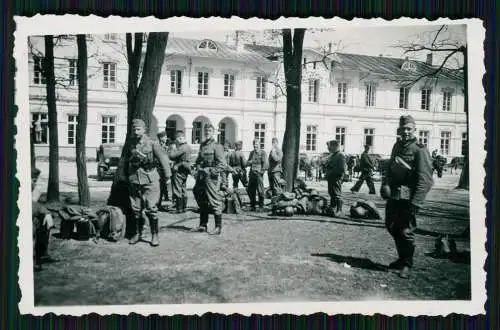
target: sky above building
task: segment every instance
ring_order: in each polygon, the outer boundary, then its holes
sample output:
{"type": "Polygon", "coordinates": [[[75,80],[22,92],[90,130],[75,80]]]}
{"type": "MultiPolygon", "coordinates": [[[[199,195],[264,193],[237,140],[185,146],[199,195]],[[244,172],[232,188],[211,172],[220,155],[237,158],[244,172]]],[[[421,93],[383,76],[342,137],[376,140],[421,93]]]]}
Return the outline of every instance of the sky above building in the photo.
{"type": "MultiPolygon", "coordinates": [[[[406,56],[413,59],[424,61],[428,52],[424,52],[404,54],[404,50],[397,44],[414,41],[430,43],[441,25],[419,25],[414,26],[372,27],[357,27],[307,32],[304,38],[304,46],[326,49],[328,44],[332,42],[332,49],[347,53],[402,58],[406,56]]],[[[193,32],[172,32],[172,36],[194,39],[210,39],[221,42],[232,41],[234,37],[234,31],[229,30],[223,31],[215,31],[206,30],[193,32]]],[[[440,32],[440,39],[464,45],[466,41],[466,25],[449,25],[444,32],[440,32]]],[[[276,45],[282,40],[274,40],[270,42],[261,31],[257,30],[246,34],[246,41],[254,40],[258,43],[276,45]]],[[[447,53],[434,53],[436,64],[444,57],[447,53]]],[[[455,63],[448,63],[452,66],[458,62],[462,63],[460,56],[456,56],[455,63]]]]}

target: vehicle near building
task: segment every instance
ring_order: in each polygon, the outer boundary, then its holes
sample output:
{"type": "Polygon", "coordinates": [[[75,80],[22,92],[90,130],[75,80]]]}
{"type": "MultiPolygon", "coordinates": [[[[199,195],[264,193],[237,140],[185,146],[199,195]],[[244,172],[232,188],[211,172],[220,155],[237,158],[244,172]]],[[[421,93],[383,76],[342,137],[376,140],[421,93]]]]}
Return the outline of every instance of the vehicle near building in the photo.
{"type": "Polygon", "coordinates": [[[97,149],[96,157],[97,165],[97,180],[101,181],[107,178],[112,178],[116,172],[122,152],[123,144],[111,143],[107,143],[105,144],[101,144],[97,149]]]}

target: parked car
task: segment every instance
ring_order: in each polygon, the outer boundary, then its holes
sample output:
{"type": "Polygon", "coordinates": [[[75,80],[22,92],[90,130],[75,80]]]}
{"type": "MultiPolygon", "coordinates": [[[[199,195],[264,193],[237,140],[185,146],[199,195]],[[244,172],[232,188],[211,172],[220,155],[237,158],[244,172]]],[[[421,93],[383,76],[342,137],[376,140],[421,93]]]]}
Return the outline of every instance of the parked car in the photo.
{"type": "Polygon", "coordinates": [[[113,177],[116,172],[123,148],[123,144],[109,143],[100,145],[97,149],[97,153],[96,157],[97,163],[97,178],[100,182],[106,178],[113,177]]]}

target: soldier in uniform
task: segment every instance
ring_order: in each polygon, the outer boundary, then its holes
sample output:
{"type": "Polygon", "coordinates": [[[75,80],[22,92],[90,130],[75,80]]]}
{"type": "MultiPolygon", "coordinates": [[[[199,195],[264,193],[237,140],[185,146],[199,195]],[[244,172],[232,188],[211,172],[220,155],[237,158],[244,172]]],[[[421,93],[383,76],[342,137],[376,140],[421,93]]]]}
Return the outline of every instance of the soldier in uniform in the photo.
{"type": "Polygon", "coordinates": [[[360,161],[360,166],[361,174],[358,180],[355,185],[351,188],[351,192],[358,192],[365,180],[368,186],[369,190],[369,194],[376,194],[373,179],[373,172],[375,168],[375,164],[369,155],[369,151],[371,147],[370,145],[365,145],[364,151],[361,156],[360,161]]]}
{"type": "Polygon", "coordinates": [[[224,156],[226,163],[226,168],[224,172],[223,173],[221,180],[221,189],[225,192],[228,187],[228,181],[229,173],[233,171],[229,165],[229,158],[231,153],[230,151],[230,147],[229,142],[225,142],[223,146],[224,156]]]}
{"type": "Polygon", "coordinates": [[[269,165],[268,176],[270,188],[271,188],[272,196],[278,196],[282,191],[281,183],[282,173],[282,163],[283,153],[279,147],[277,138],[272,138],[272,147],[271,151],[269,155],[269,165]]]}
{"type": "Polygon", "coordinates": [[[330,205],[336,215],[342,211],[343,202],[341,199],[341,195],[343,179],[346,167],[346,160],[344,155],[339,149],[339,144],[337,140],[332,140],[327,143],[328,149],[330,153],[326,164],[325,165],[325,172],[328,184],[328,191],[330,198],[330,205]]]}
{"type": "Polygon", "coordinates": [[[389,163],[382,181],[381,196],[387,200],[386,209],[386,228],[394,239],[398,255],[398,259],[390,264],[390,268],[400,270],[399,277],[408,278],[410,269],[413,265],[413,259],[415,247],[414,240],[414,231],[416,227],[416,215],[433,184],[431,159],[427,149],[424,145],[418,142],[414,135],[415,129],[415,121],[410,115],[400,116],[399,126],[401,137],[395,144],[392,150],[389,163]]]}
{"type": "Polygon", "coordinates": [[[144,211],[149,220],[152,235],[151,246],[159,246],[158,233],[158,222],[157,205],[160,195],[160,178],[156,166],[156,160],[160,163],[166,178],[171,178],[171,172],[168,158],[157,141],[153,140],[145,134],[145,124],[143,120],[139,119],[132,119],[132,141],[126,152],[127,163],[123,170],[122,176],[128,179],[130,192],[129,193],[131,205],[136,226],[136,232],[129,242],[129,244],[135,244],[141,240],[144,223],[142,213],[144,211]]]}
{"type": "Polygon", "coordinates": [[[251,206],[251,210],[254,211],[256,210],[256,194],[258,194],[259,200],[259,207],[262,209],[264,206],[264,199],[265,195],[263,183],[263,175],[268,168],[268,163],[267,156],[265,151],[260,149],[260,141],[256,139],[253,143],[254,150],[250,152],[249,158],[247,164],[250,168],[248,189],[248,193],[250,200],[251,206]]]}
{"type": "Polygon", "coordinates": [[[172,168],[172,179],[173,197],[175,200],[176,210],[178,213],[185,212],[188,199],[186,189],[186,182],[191,170],[191,149],[185,139],[185,135],[183,131],[180,130],[176,132],[176,149],[170,150],[169,155],[170,159],[174,162],[172,168]]]}
{"type": "Polygon", "coordinates": [[[245,188],[248,186],[248,182],[246,174],[246,170],[247,162],[245,157],[242,151],[242,141],[237,141],[235,144],[235,149],[229,156],[229,160],[228,164],[233,170],[232,176],[233,182],[233,189],[238,189],[239,180],[245,188]]]}
{"type": "Polygon", "coordinates": [[[215,131],[213,126],[209,124],[205,128],[205,140],[201,143],[199,153],[196,160],[195,165],[197,171],[195,176],[196,182],[193,188],[193,193],[200,209],[200,225],[196,228],[192,229],[193,232],[207,232],[209,212],[214,214],[215,226],[215,230],[211,233],[218,236],[221,232],[222,218],[222,213],[224,206],[224,196],[220,190],[221,178],[224,174],[226,166],[223,147],[215,141],[213,136],[215,131]]]}
{"type": "MultiPolygon", "coordinates": [[[[167,211],[167,209],[163,208],[162,203],[163,199],[169,202],[169,184],[170,179],[165,177],[165,174],[162,167],[160,162],[157,159],[156,163],[157,169],[160,176],[160,198],[158,204],[158,209],[162,211],[167,211]]],[[[168,140],[167,135],[165,131],[162,131],[157,134],[158,141],[162,150],[164,154],[168,157],[168,140]]]]}

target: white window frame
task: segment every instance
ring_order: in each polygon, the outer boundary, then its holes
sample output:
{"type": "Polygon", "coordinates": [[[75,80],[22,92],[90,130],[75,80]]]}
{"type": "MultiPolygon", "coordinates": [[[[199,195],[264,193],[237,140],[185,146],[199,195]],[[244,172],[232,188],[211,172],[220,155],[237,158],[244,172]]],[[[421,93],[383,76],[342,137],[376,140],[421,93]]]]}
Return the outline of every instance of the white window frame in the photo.
{"type": "Polygon", "coordinates": [[[71,86],[75,86],[78,84],[78,80],[77,73],[78,72],[77,67],[77,59],[68,59],[68,78],[69,82],[68,85],[71,86]]]}
{"type": "Polygon", "coordinates": [[[102,115],[101,118],[101,143],[116,143],[116,130],[117,126],[116,121],[117,121],[117,117],[113,115],[102,115]]]}
{"type": "Polygon", "coordinates": [[[442,111],[447,112],[451,112],[452,108],[452,99],[453,95],[451,91],[443,91],[443,102],[442,111]]]}
{"type": "Polygon", "coordinates": [[[335,128],[335,140],[339,142],[339,144],[341,147],[346,148],[345,147],[347,128],[343,126],[339,126],[335,128]]]}
{"type": "Polygon", "coordinates": [[[217,137],[218,143],[223,145],[226,141],[226,123],[224,122],[220,122],[218,125],[218,132],[217,137]]]}
{"type": "Polygon", "coordinates": [[[116,77],[117,73],[116,68],[117,70],[117,64],[113,62],[104,62],[102,63],[103,73],[103,88],[108,89],[116,89],[116,77]]]}
{"type": "Polygon", "coordinates": [[[337,87],[337,103],[340,104],[346,104],[347,102],[347,86],[348,86],[347,82],[338,82],[337,87]]]}
{"type": "Polygon", "coordinates": [[[170,93],[173,94],[181,95],[182,93],[182,70],[170,70],[170,93]]]}
{"type": "Polygon", "coordinates": [[[192,144],[201,144],[203,136],[203,122],[201,121],[195,121],[193,122],[192,135],[192,144]],[[198,140],[198,142],[195,141],[198,140]]]}
{"type": "Polygon", "coordinates": [[[197,86],[197,94],[200,95],[207,96],[209,92],[209,73],[205,71],[198,71],[197,86]]]}
{"type": "Polygon", "coordinates": [[[421,90],[421,100],[420,109],[424,111],[430,111],[431,105],[431,101],[432,89],[426,88],[425,88],[421,90]]]}
{"type": "MultiPolygon", "coordinates": [[[[48,117],[48,113],[42,112],[35,112],[31,113],[32,122],[34,122],[39,119],[41,127],[41,132],[40,137],[43,137],[45,134],[46,140],[45,142],[39,142],[35,141],[36,146],[37,145],[47,145],[49,142],[49,136],[48,117]]],[[[42,140],[44,139],[39,139],[42,140]]]]}
{"type": "Polygon", "coordinates": [[[218,49],[216,43],[210,40],[204,40],[200,42],[197,48],[200,50],[207,51],[217,51],[218,49]]]}
{"type": "Polygon", "coordinates": [[[235,78],[234,74],[229,73],[225,73],[223,77],[224,79],[224,91],[223,93],[224,97],[234,97],[234,92],[235,78]]]}
{"type": "Polygon", "coordinates": [[[75,145],[76,141],[76,132],[77,128],[78,116],[74,114],[68,114],[67,117],[67,145],[75,145]]]}
{"type": "Polygon", "coordinates": [[[365,106],[368,107],[375,107],[376,105],[376,96],[377,88],[376,84],[372,83],[368,83],[364,85],[366,90],[365,95],[365,106]]]}
{"type": "Polygon", "coordinates": [[[260,149],[264,149],[265,148],[266,130],[266,123],[259,122],[255,122],[257,123],[254,123],[254,139],[258,139],[260,143],[260,149]]]}
{"type": "Polygon", "coordinates": [[[468,148],[468,145],[467,132],[462,132],[461,135],[461,155],[464,156],[465,156],[466,152],[465,154],[466,149],[464,149],[464,145],[465,143],[465,148],[468,148]]]}
{"type": "Polygon", "coordinates": [[[318,126],[316,125],[307,125],[306,128],[306,151],[316,151],[317,149],[317,144],[318,126]]]}
{"type": "Polygon", "coordinates": [[[256,99],[266,99],[267,79],[266,77],[262,76],[258,76],[256,79],[256,99]]]}
{"type": "Polygon", "coordinates": [[[38,56],[33,56],[33,84],[38,85],[44,85],[46,84],[46,80],[44,72],[44,57],[38,56]]]}
{"type": "Polygon", "coordinates": [[[314,103],[318,103],[319,99],[319,79],[309,79],[308,84],[308,101],[314,103]]]}
{"type": "Polygon", "coordinates": [[[399,109],[408,109],[409,107],[409,98],[410,88],[408,87],[400,87],[399,90],[399,109]]]}
{"type": "Polygon", "coordinates": [[[450,153],[451,135],[451,131],[441,131],[440,136],[440,151],[441,155],[449,155],[450,153]]]}
{"type": "Polygon", "coordinates": [[[372,147],[372,151],[375,144],[375,129],[373,128],[364,128],[363,141],[363,146],[368,144],[372,147]],[[367,140],[368,137],[371,137],[371,144],[368,143],[367,140]]]}
{"type": "Polygon", "coordinates": [[[418,134],[418,139],[419,143],[423,144],[424,146],[428,148],[429,139],[430,135],[430,131],[428,130],[420,130],[418,134]]]}

